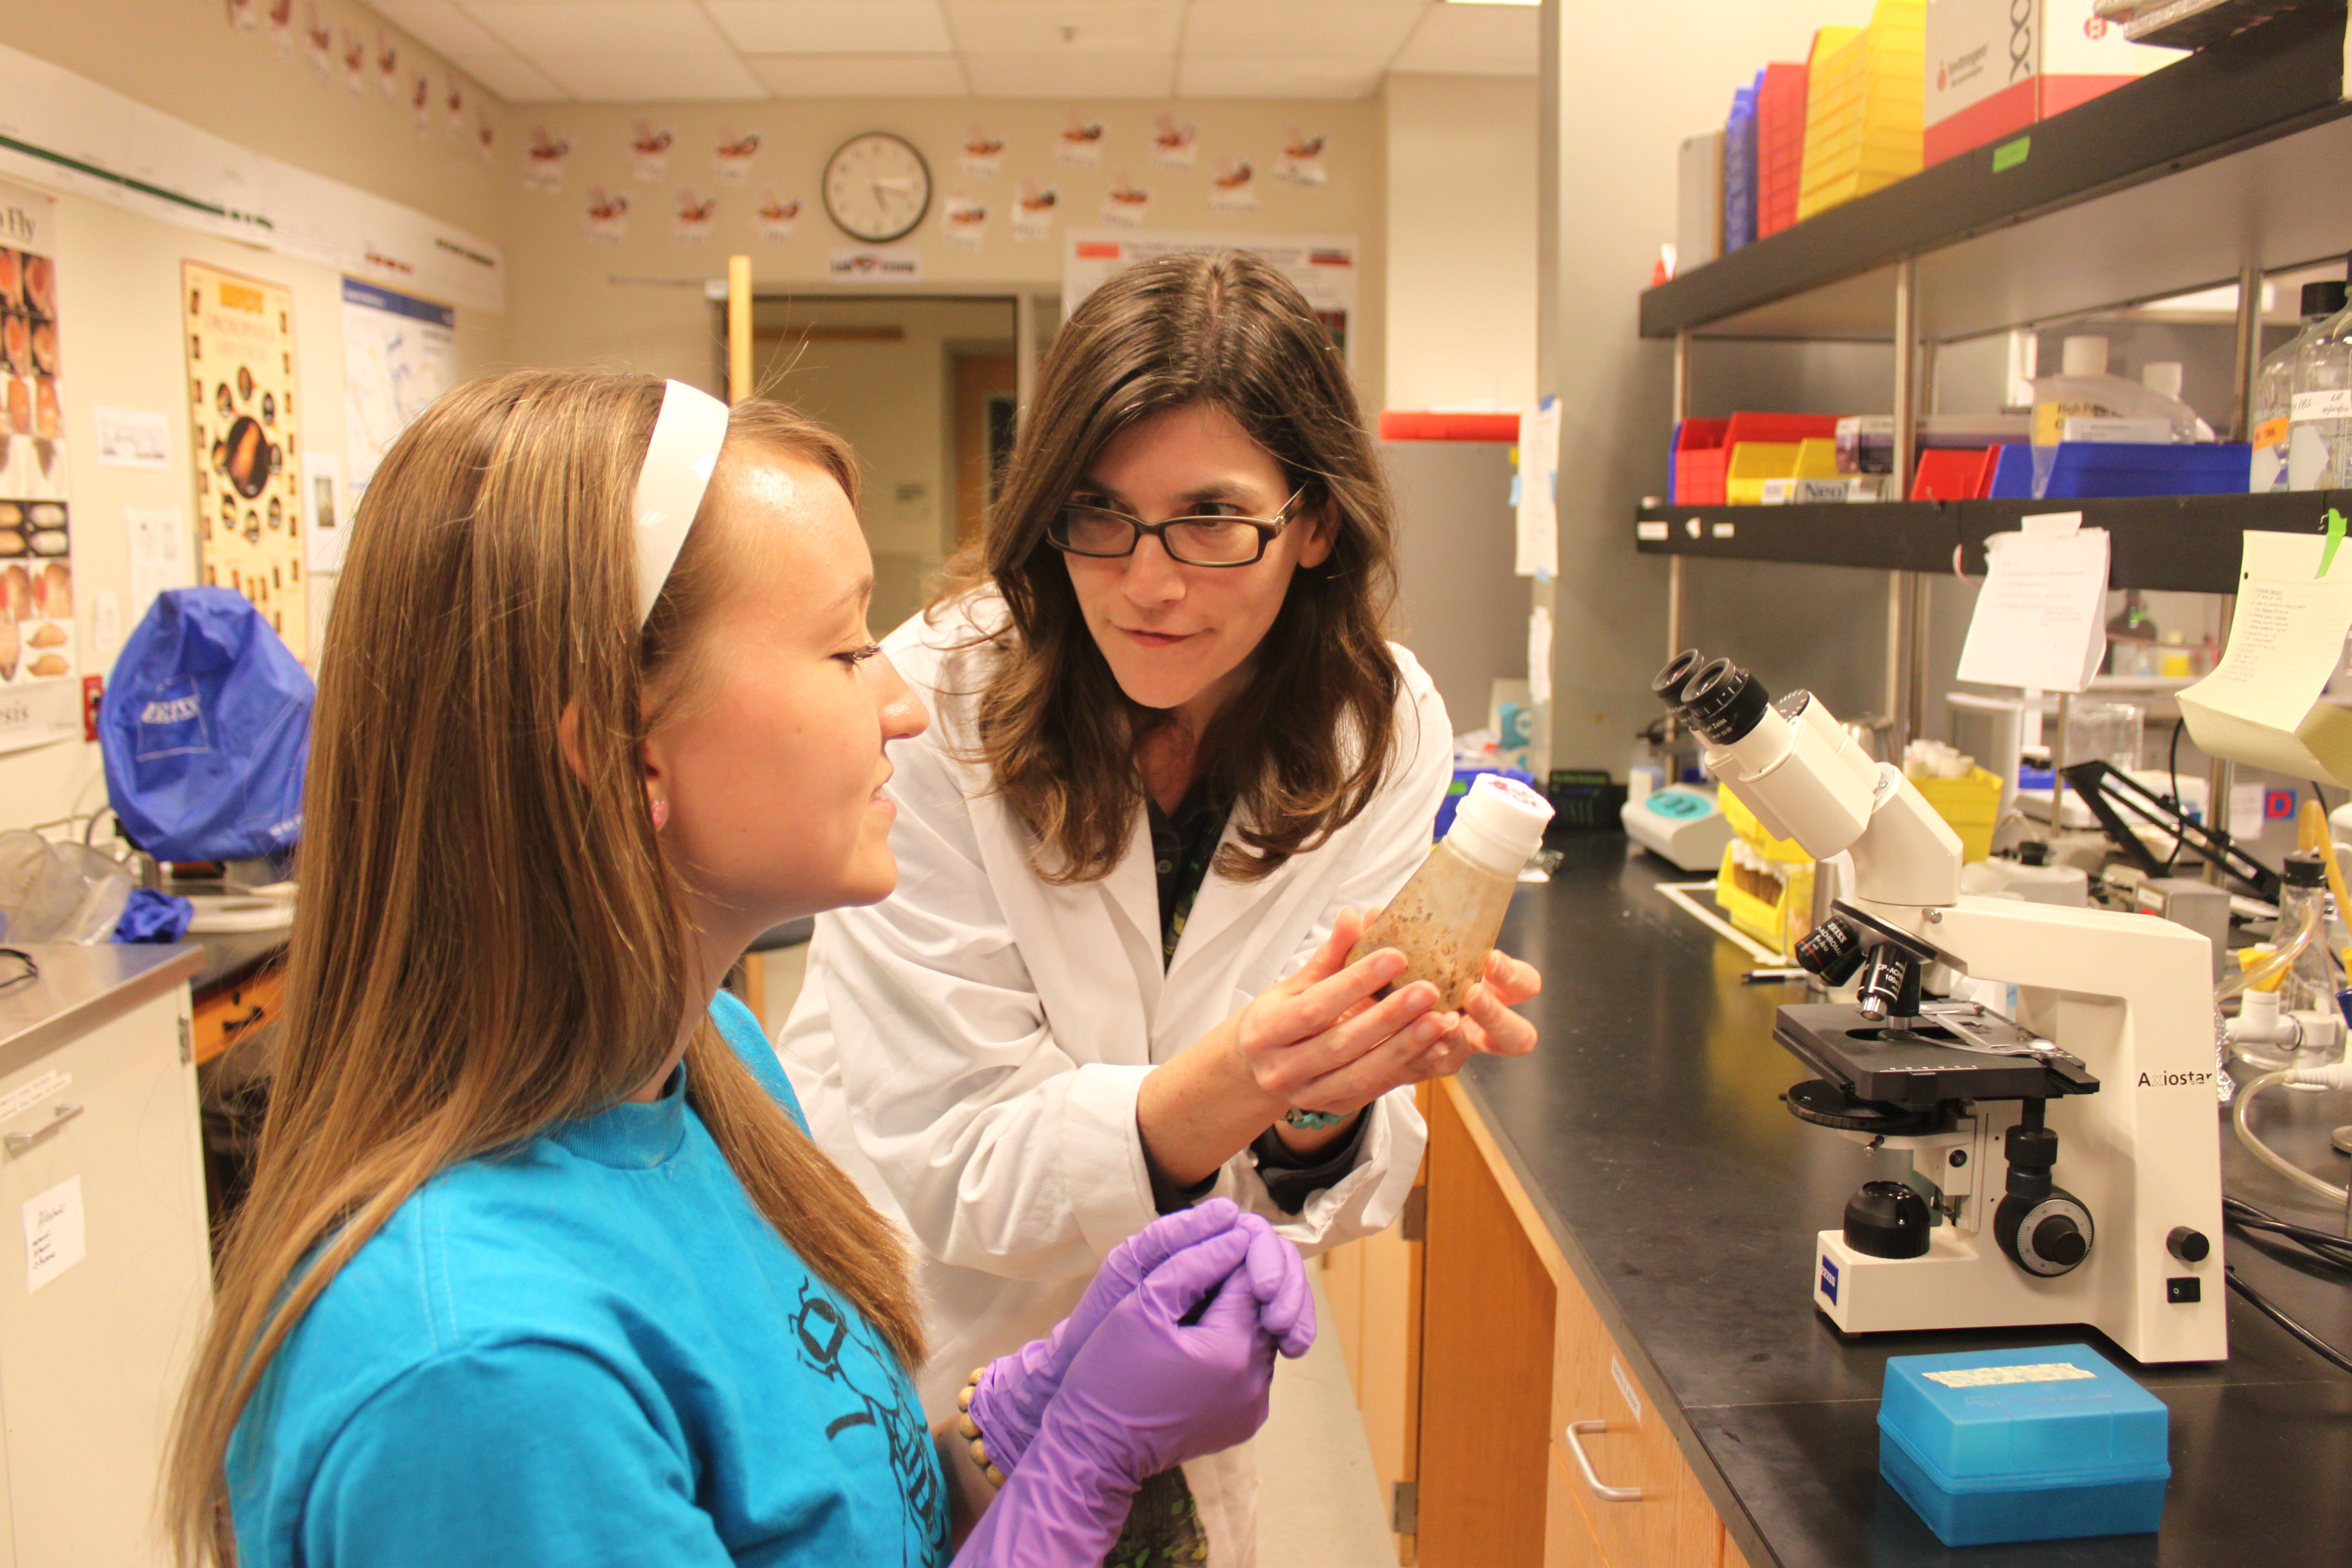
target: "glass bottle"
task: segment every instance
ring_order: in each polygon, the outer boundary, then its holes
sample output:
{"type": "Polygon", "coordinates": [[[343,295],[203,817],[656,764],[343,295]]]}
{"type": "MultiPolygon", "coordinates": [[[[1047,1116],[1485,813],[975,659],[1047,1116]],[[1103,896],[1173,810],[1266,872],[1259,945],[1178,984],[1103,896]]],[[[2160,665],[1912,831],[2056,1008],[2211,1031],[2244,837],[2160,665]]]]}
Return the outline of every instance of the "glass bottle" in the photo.
{"type": "Polygon", "coordinates": [[[2256,494],[2288,489],[2287,466],[2288,445],[2295,374],[2313,339],[2330,318],[2347,309],[2347,287],[2343,280],[2324,280],[2303,285],[2300,304],[2302,325],[2293,339],[2265,357],[2257,381],[2250,490],[2256,494]]]}
{"type": "MultiPolygon", "coordinates": [[[[2298,953],[2278,988],[2281,1013],[2321,1012],[2332,1017],[2337,1013],[2329,956],[2329,923],[2324,865],[2317,852],[2299,851],[2285,856],[2275,941],[2283,945],[2303,926],[2307,911],[2315,908],[2316,926],[2313,940],[2298,953]]],[[[2326,1066],[2342,1058],[2343,1047],[2340,1034],[2332,1034],[2325,1046],[2297,1045],[2287,1065],[2302,1068],[2326,1066]]]]}
{"type": "Polygon", "coordinates": [[[2352,433],[2352,309],[2347,309],[2297,340],[2302,346],[2296,360],[2290,406],[2285,488],[2301,490],[2337,488],[2352,470],[2343,449],[2352,433]]]}
{"type": "Polygon", "coordinates": [[[1459,1009],[1469,988],[1481,979],[1520,871],[1538,847],[1553,810],[1544,797],[1522,783],[1489,773],[1474,780],[1445,836],[1351,950],[1350,963],[1383,948],[1397,948],[1408,961],[1390,990],[1425,979],[1438,988],[1441,1008],[1459,1009]]]}

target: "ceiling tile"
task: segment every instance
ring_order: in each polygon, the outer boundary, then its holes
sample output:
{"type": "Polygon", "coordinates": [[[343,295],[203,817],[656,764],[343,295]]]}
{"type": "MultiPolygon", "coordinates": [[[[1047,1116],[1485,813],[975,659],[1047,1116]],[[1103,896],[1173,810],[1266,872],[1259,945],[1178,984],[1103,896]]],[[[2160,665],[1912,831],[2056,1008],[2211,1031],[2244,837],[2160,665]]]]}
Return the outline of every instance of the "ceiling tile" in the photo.
{"type": "Polygon", "coordinates": [[[750,58],[747,62],[769,89],[782,97],[962,97],[968,91],[961,66],[953,55],[837,56],[776,56],[750,58]]]}
{"type": "Polygon", "coordinates": [[[1177,94],[1190,98],[1265,98],[1360,99],[1372,93],[1385,69],[1386,60],[1333,59],[1307,57],[1284,57],[1187,55],[1178,65],[1177,94]]]}
{"type": "Polygon", "coordinates": [[[387,19],[401,26],[426,46],[448,57],[507,53],[506,46],[449,0],[383,0],[376,6],[387,19]]]}
{"type": "Polygon", "coordinates": [[[1394,70],[1438,73],[1536,75],[1538,70],[1539,14],[1535,8],[1508,5],[1470,5],[1446,4],[1434,6],[1392,62],[1394,70]]]}
{"type": "Polygon", "coordinates": [[[452,62],[505,101],[515,102],[562,100],[572,96],[562,88],[519,56],[502,49],[481,55],[452,54],[452,62]]]}
{"type": "Polygon", "coordinates": [[[511,47],[534,61],[544,57],[714,56],[732,53],[728,43],[697,5],[683,0],[589,0],[583,3],[535,4],[512,0],[473,0],[465,8],[511,47]]]}
{"type": "Polygon", "coordinates": [[[937,0],[706,0],[703,8],[735,46],[747,54],[882,55],[946,53],[953,47],[937,0]]]}
{"type": "Polygon", "coordinates": [[[643,101],[763,99],[769,96],[765,88],[731,55],[692,56],[641,53],[631,55],[541,55],[531,61],[578,99],[595,101],[643,101]]]}
{"type": "Polygon", "coordinates": [[[1426,0],[1194,0],[1185,25],[1182,46],[1184,53],[1261,58],[1295,53],[1328,58],[1377,56],[1383,67],[1432,7],[1426,0]]]}
{"type": "Polygon", "coordinates": [[[972,93],[982,95],[1087,101],[1103,99],[1168,98],[1174,91],[1175,58],[1172,53],[1095,53],[1078,57],[1066,50],[1019,53],[968,53],[963,57],[972,93]]]}
{"type": "Polygon", "coordinates": [[[941,0],[957,48],[967,54],[1022,54],[1048,51],[1128,54],[1175,49],[1181,34],[1183,12],[1179,0],[941,0]]]}

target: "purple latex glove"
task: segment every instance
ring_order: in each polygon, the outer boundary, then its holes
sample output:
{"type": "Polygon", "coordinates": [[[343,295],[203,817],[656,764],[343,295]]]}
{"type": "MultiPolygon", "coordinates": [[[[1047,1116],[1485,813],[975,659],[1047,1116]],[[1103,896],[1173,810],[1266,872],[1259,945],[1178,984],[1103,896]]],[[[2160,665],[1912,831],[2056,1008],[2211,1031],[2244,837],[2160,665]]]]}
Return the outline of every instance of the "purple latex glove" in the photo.
{"type": "Polygon", "coordinates": [[[1258,1324],[1259,1310],[1246,1268],[1252,1234],[1237,1226],[1175,1253],[1107,1314],[1076,1354],[1022,1467],[1013,1473],[955,1560],[960,1568],[1010,1568],[1013,1564],[1098,1564],[1116,1542],[1140,1478],[1246,1440],[1265,1419],[1276,1346],[1258,1324]],[[1206,1300],[1196,1324],[1184,1321],[1206,1300]]]}
{"type": "Polygon", "coordinates": [[[1050,1334],[988,1364],[967,1408],[984,1442],[990,1462],[1009,1476],[1028,1449],[1074,1358],[1098,1324],[1155,1269],[1183,1248],[1233,1229],[1244,1216],[1232,1200],[1216,1196],[1192,1208],[1160,1217],[1113,1249],[1075,1309],[1050,1334]]]}
{"type": "Polygon", "coordinates": [[[1162,1216],[1113,1250],[1073,1312],[1048,1335],[988,1364],[967,1407],[983,1440],[990,1462],[1009,1476],[1025,1453],[1072,1360],[1098,1323],[1154,1268],[1182,1248],[1234,1227],[1247,1233],[1246,1275],[1259,1307],[1259,1325],[1276,1340],[1283,1354],[1295,1359],[1310,1348],[1317,1331],[1312,1294],[1296,1249],[1261,1215],[1244,1213],[1230,1200],[1217,1196],[1190,1210],[1162,1216]]]}

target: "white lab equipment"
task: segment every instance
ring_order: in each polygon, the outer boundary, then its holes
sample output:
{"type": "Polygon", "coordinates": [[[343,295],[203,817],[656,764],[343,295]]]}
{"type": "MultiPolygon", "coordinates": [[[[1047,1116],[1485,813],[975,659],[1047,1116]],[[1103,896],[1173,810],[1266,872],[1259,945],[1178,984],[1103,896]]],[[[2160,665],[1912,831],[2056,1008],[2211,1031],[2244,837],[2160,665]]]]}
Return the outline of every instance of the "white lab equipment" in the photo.
{"type": "Polygon", "coordinates": [[[1629,837],[1684,871],[1710,874],[1718,868],[1724,849],[1735,835],[1712,790],[1677,784],[1633,795],[1621,808],[1621,822],[1629,837]]]}
{"type": "Polygon", "coordinates": [[[2221,1258],[2221,1184],[2207,940],[2186,928],[2137,915],[1962,893],[1959,842],[1903,773],[1841,750],[1842,731],[1819,700],[1801,690],[1775,705],[1745,669],[1690,651],[1668,664],[1653,687],[1706,744],[1705,764],[1770,827],[1820,857],[1852,854],[1853,891],[1799,948],[1800,962],[1831,985],[1858,980],[1855,1001],[1782,1006],[1774,1037],[1820,1076],[1789,1090],[1790,1111],[1871,1147],[1909,1154],[1908,1195],[1892,1198],[1874,1182],[1854,1195],[1843,1228],[1819,1233],[1812,1279],[1814,1305],[1847,1332],[2092,1323],[2140,1362],[2215,1361],[2228,1354],[2221,1258]],[[1951,996],[1958,975],[2016,986],[2018,1018],[1951,996]]]}

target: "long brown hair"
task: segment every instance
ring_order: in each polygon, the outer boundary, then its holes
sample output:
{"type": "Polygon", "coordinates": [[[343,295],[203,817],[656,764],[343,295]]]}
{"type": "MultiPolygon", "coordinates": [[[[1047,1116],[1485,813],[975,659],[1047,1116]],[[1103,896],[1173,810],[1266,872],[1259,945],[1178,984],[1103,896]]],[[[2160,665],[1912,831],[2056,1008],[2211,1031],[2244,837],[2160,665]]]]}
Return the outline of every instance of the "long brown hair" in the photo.
{"type": "Polygon", "coordinates": [[[1202,778],[1234,805],[1239,842],[1219,852],[1218,873],[1242,881],[1260,879],[1353,820],[1375,795],[1393,756],[1400,674],[1383,634],[1395,595],[1391,504],[1340,353],[1297,287],[1248,252],[1190,252],[1137,264],[1113,276],[1076,310],[1055,339],[981,547],[950,564],[950,595],[992,581],[1002,592],[1012,619],[976,704],[976,748],[1003,796],[1039,839],[1032,865],[1049,882],[1079,882],[1106,876],[1122,857],[1144,795],[1133,749],[1144,733],[1169,719],[1126,698],[1084,622],[1066,568],[1045,532],[1110,440],[1149,416],[1197,403],[1221,407],[1281,465],[1302,519],[1326,509],[1337,532],[1327,561],[1294,574],[1282,607],[1257,650],[1254,676],[1201,739],[1202,778]]]}
{"type": "MultiPolygon", "coordinates": [[[[166,1484],[167,1518],[182,1562],[236,1560],[224,1463],[229,1438],[267,1366],[322,1289],[419,1186],[446,1168],[614,1104],[659,1069],[694,994],[681,886],[651,829],[639,758],[654,711],[689,679],[694,632],[718,581],[726,531],[707,506],[644,633],[636,626],[631,497],[664,388],[649,376],[522,371],[458,387],[425,410],[388,452],[361,506],[322,656],[285,1018],[251,1193],[224,1244],[215,1308],[178,1416],[166,1484]],[[576,760],[558,744],[559,717],[577,704],[576,760]]],[[[759,1210],[804,1261],[873,1321],[909,1367],[921,1361],[920,1323],[902,1244],[842,1172],[809,1142],[706,1019],[686,1051],[688,1097],[759,1210]]],[[[735,410],[721,466],[770,454],[801,457],[831,471],[856,500],[854,461],[838,438],[779,406],[751,403],[735,410]]]]}

